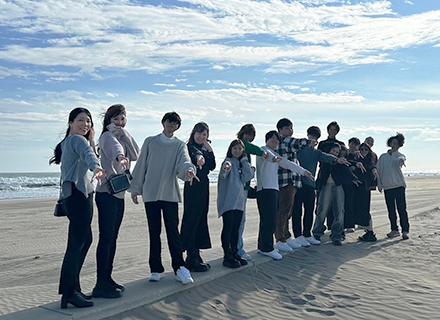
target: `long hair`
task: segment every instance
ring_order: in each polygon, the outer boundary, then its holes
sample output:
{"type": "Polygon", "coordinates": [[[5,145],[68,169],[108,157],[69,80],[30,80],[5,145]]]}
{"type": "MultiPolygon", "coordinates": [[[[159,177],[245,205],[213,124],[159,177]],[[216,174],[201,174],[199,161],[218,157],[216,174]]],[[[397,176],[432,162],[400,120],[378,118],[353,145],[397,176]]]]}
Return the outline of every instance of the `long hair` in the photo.
{"type": "Polygon", "coordinates": [[[111,119],[118,116],[122,114],[126,115],[126,111],[124,106],[121,104],[117,104],[110,106],[107,110],[104,115],[103,124],[103,129],[101,134],[102,134],[108,130],[107,126],[111,123],[111,119]]]}
{"type": "MultiPolygon", "coordinates": [[[[243,149],[243,153],[244,155],[244,151],[245,147],[243,142],[239,139],[233,139],[228,148],[226,157],[231,158],[233,157],[232,152],[232,148],[237,145],[240,145],[243,149]]],[[[243,155],[239,158],[241,159],[241,158],[243,155]]]]}
{"type": "Polygon", "coordinates": [[[196,124],[195,124],[190,135],[190,137],[188,141],[189,144],[195,144],[194,137],[195,133],[197,132],[201,133],[205,131],[207,131],[208,139],[209,137],[209,129],[208,125],[204,122],[200,122],[196,124]]]}
{"type": "MultiPolygon", "coordinates": [[[[54,150],[54,154],[52,158],[50,158],[49,163],[50,164],[54,163],[56,164],[60,164],[61,160],[61,156],[62,152],[61,147],[61,143],[69,136],[70,132],[70,125],[80,113],[86,113],[86,115],[90,118],[91,122],[91,128],[93,128],[93,122],[91,114],[88,109],[82,108],[75,108],[69,113],[68,122],[68,127],[66,131],[65,137],[57,144],[54,150]]],[[[86,139],[88,139],[90,132],[89,130],[85,136],[86,139]]]]}

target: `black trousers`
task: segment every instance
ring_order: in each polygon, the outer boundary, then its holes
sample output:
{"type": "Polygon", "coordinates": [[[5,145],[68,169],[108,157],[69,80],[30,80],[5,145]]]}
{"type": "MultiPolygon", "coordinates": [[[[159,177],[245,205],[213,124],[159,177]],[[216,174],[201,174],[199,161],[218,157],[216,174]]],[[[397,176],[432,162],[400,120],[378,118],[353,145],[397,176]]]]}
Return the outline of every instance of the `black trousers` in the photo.
{"type": "Polygon", "coordinates": [[[409,223],[407,210],[406,205],[405,187],[400,187],[391,189],[384,191],[386,203],[388,211],[388,215],[390,222],[391,226],[391,230],[398,231],[399,229],[397,225],[396,205],[397,205],[397,209],[399,216],[402,232],[409,232],[409,223]]]}
{"type": "Polygon", "coordinates": [[[316,192],[314,188],[309,186],[304,185],[302,188],[299,188],[295,196],[293,211],[292,225],[295,238],[299,237],[302,235],[305,237],[311,237],[311,230],[313,223],[314,210],[315,208],[316,192]],[[303,212],[303,206],[304,208],[304,215],[303,212]]]}
{"type": "Polygon", "coordinates": [[[92,242],[92,236],[91,225],[93,213],[93,193],[87,199],[83,193],[76,189],[72,183],[72,195],[64,200],[63,203],[66,209],[69,222],[67,247],[62,264],[59,287],[59,294],[70,296],[75,291],[81,291],[79,275],[88,251],[92,242]]]}
{"type": "Polygon", "coordinates": [[[344,228],[353,228],[355,227],[356,219],[355,217],[356,213],[355,206],[354,208],[355,202],[355,190],[359,188],[364,188],[363,184],[362,186],[357,187],[352,184],[348,185],[344,185],[343,187],[345,200],[344,205],[345,212],[344,210],[344,228]]]}
{"type": "Polygon", "coordinates": [[[150,248],[149,264],[150,266],[151,272],[160,273],[164,272],[164,268],[161,259],[161,239],[160,237],[161,231],[162,211],[167,237],[168,245],[172,261],[172,267],[175,273],[180,267],[185,265],[182,252],[183,252],[181,240],[178,229],[179,220],[178,215],[178,202],[158,201],[152,202],[144,202],[149,230],[150,248]]]}
{"type": "Polygon", "coordinates": [[[278,210],[278,190],[270,189],[264,189],[257,192],[257,202],[260,219],[259,227],[258,242],[258,249],[263,252],[269,252],[273,250],[274,240],[274,234],[276,226],[276,217],[278,210]]]}
{"type": "Polygon", "coordinates": [[[98,211],[99,239],[96,253],[97,265],[97,285],[103,285],[111,281],[111,276],[113,268],[113,264],[116,251],[116,245],[119,231],[122,221],[124,213],[124,199],[120,199],[106,192],[98,192],[95,199],[98,211]]]}
{"type": "Polygon", "coordinates": [[[371,191],[369,187],[368,188],[364,185],[360,185],[354,189],[353,201],[354,219],[354,223],[361,226],[368,226],[371,218],[370,208],[371,206],[371,191]]]}
{"type": "Polygon", "coordinates": [[[223,227],[221,235],[221,240],[225,258],[229,258],[232,255],[236,255],[238,250],[239,227],[240,227],[241,221],[243,215],[243,211],[237,210],[232,210],[223,213],[222,215],[223,223],[223,227]]]}
{"type": "Polygon", "coordinates": [[[207,179],[206,181],[196,182],[192,185],[185,183],[184,190],[184,210],[181,228],[181,235],[183,250],[187,250],[187,256],[191,258],[198,258],[199,254],[199,249],[207,249],[211,248],[211,243],[208,225],[209,195],[209,182],[207,179]]]}

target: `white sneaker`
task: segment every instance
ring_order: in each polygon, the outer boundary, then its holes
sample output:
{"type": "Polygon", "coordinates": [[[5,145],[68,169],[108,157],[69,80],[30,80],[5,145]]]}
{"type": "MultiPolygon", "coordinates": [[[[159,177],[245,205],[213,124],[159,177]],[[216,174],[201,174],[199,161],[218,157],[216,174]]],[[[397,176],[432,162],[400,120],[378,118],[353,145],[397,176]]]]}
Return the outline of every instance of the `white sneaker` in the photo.
{"type": "Polygon", "coordinates": [[[320,242],[322,241],[318,240],[312,236],[310,237],[305,238],[310,244],[315,245],[319,245],[322,243],[320,242]]]}
{"type": "Polygon", "coordinates": [[[176,275],[176,279],[182,283],[182,284],[186,284],[193,283],[194,281],[189,270],[186,267],[182,266],[177,270],[176,275]]]}
{"type": "Polygon", "coordinates": [[[151,282],[156,282],[160,281],[161,277],[161,273],[158,273],[154,272],[152,273],[151,273],[148,279],[151,282]]]}
{"type": "Polygon", "coordinates": [[[301,237],[296,238],[296,241],[299,241],[302,247],[309,247],[311,245],[303,235],[299,236],[301,237]]]}
{"type": "Polygon", "coordinates": [[[280,241],[275,244],[275,248],[279,250],[280,251],[288,252],[292,252],[293,250],[286,242],[282,242],[280,241]]]}
{"type": "Polygon", "coordinates": [[[248,261],[252,261],[252,257],[247,253],[243,253],[245,254],[241,255],[241,259],[242,258],[248,261]]]}
{"type": "Polygon", "coordinates": [[[275,249],[269,252],[264,252],[259,250],[258,252],[263,255],[268,256],[275,260],[282,260],[283,258],[283,256],[279,253],[277,249],[275,249]]]}
{"type": "Polygon", "coordinates": [[[291,238],[287,240],[287,244],[293,249],[297,249],[302,247],[301,243],[297,239],[293,239],[291,238]]]}

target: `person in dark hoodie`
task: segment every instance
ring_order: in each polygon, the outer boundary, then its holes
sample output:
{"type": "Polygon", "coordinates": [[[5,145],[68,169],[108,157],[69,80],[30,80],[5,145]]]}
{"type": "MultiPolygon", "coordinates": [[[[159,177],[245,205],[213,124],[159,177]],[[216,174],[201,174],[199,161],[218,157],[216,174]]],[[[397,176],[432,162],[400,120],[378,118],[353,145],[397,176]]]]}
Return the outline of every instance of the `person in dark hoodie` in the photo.
{"type": "Polygon", "coordinates": [[[187,146],[192,163],[196,166],[197,170],[196,174],[200,181],[185,182],[184,189],[184,210],[181,228],[181,236],[183,248],[187,252],[186,263],[186,267],[192,272],[204,272],[209,270],[209,264],[204,263],[200,255],[200,249],[208,249],[212,247],[211,244],[207,219],[209,207],[209,180],[208,176],[209,172],[215,169],[216,165],[214,153],[209,141],[209,128],[207,124],[203,122],[199,122],[194,127],[191,133],[187,146]]]}
{"type": "MultiPolygon", "coordinates": [[[[353,180],[353,176],[348,167],[344,164],[334,164],[322,163],[318,174],[317,185],[319,191],[319,195],[317,213],[312,231],[315,239],[320,240],[326,229],[324,224],[328,211],[331,209],[334,215],[333,223],[330,225],[331,233],[330,237],[334,245],[338,246],[342,245],[344,221],[344,196],[343,185],[351,184],[353,180]]],[[[339,156],[341,146],[335,142],[334,144],[330,146],[329,153],[335,156],[339,156]]]]}

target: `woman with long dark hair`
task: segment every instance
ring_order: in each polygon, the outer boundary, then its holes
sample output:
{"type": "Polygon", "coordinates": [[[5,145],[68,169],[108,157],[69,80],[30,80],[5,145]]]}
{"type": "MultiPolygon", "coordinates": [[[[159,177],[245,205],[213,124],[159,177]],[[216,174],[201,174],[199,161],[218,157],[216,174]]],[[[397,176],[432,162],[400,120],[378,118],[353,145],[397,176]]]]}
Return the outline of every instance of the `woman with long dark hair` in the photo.
{"type": "Polygon", "coordinates": [[[209,180],[208,175],[210,171],[214,170],[216,166],[215,157],[209,139],[209,128],[207,124],[203,122],[199,122],[194,126],[187,144],[188,151],[192,162],[197,168],[196,174],[200,181],[185,182],[184,191],[184,210],[181,230],[181,234],[183,249],[187,251],[186,264],[187,268],[193,272],[204,272],[209,270],[209,264],[204,263],[200,255],[200,249],[207,249],[211,248],[211,244],[207,219],[209,207],[209,180]]]}
{"type": "Polygon", "coordinates": [[[94,134],[92,116],[86,108],[75,108],[69,113],[68,126],[65,137],[56,147],[54,151],[54,156],[50,159],[49,164],[61,164],[60,189],[60,200],[65,208],[69,221],[68,242],[61,270],[59,289],[59,294],[62,294],[61,303],[61,308],[66,308],[69,303],[77,307],[88,307],[93,306],[93,302],[89,301],[90,297],[81,292],[79,275],[88,250],[92,242],[91,224],[93,212],[93,186],[87,173],[90,169],[94,174],[94,178],[102,180],[105,174],[94,151],[94,134]]]}
{"type": "MultiPolygon", "coordinates": [[[[116,244],[120,226],[123,218],[125,205],[124,201],[125,191],[113,194],[108,185],[108,181],[104,181],[97,189],[96,198],[96,204],[98,209],[99,235],[99,240],[96,253],[97,265],[97,281],[92,293],[93,297],[110,298],[116,298],[121,296],[121,292],[124,291],[124,286],[114,281],[112,277],[113,263],[116,251],[116,244]]],[[[126,111],[124,106],[120,104],[116,104],[109,107],[104,115],[103,124],[103,129],[99,141],[98,147],[101,164],[108,179],[129,169],[131,161],[136,161],[139,153],[139,148],[135,141],[125,128],[127,121],[126,111]]]]}

